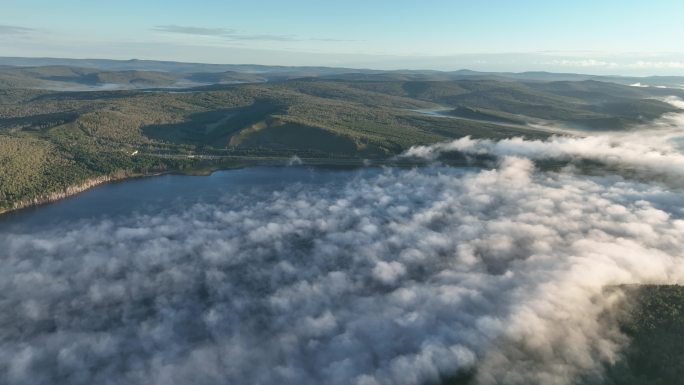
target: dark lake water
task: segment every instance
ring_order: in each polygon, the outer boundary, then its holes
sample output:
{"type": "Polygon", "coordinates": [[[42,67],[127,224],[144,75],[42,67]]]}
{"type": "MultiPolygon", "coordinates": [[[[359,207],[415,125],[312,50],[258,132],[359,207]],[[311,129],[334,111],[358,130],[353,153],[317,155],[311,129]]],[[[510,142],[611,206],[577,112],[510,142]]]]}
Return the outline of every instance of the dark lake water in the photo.
{"type": "Polygon", "coordinates": [[[56,226],[62,223],[72,223],[84,220],[112,219],[139,214],[153,214],[163,210],[178,210],[183,207],[198,203],[214,203],[235,194],[253,193],[259,195],[273,191],[278,191],[294,184],[300,184],[313,186],[342,184],[354,178],[363,178],[379,174],[383,171],[378,168],[269,167],[255,167],[235,170],[219,171],[207,176],[169,175],[125,180],[99,186],[63,200],[53,203],[25,209],[0,216],[0,231],[23,232],[29,230],[34,231],[56,226]]]}

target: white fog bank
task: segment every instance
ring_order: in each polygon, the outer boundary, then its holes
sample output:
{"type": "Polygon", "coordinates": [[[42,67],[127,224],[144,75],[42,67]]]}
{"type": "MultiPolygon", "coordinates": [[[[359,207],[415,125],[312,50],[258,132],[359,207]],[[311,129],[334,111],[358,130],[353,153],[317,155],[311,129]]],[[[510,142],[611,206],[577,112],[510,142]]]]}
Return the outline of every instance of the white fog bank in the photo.
{"type": "Polygon", "coordinates": [[[387,171],[378,176],[353,178],[337,186],[294,185],[284,190],[226,197],[225,201],[147,216],[63,226],[35,233],[0,234],[3,268],[0,272],[0,331],[0,374],[7,384],[292,384],[433,384],[461,370],[477,369],[478,384],[570,384],[583,376],[600,377],[601,363],[615,360],[626,341],[610,318],[621,293],[604,294],[608,286],[637,283],[684,283],[684,195],[660,187],[626,181],[616,177],[592,178],[535,171],[530,160],[506,156],[497,170],[466,171],[447,168],[387,171]]]}

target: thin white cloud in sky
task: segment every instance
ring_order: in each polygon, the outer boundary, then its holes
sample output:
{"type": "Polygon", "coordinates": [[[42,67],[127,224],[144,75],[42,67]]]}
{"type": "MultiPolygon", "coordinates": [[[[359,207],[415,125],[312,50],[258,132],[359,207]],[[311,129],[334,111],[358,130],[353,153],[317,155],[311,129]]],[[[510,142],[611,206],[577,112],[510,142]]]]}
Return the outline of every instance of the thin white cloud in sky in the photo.
{"type": "Polygon", "coordinates": [[[279,41],[297,41],[301,39],[291,35],[280,35],[258,34],[253,35],[240,33],[240,32],[234,29],[216,28],[207,28],[172,25],[163,25],[152,28],[154,31],[167,33],[182,34],[220,37],[232,40],[279,41]]]}
{"type": "Polygon", "coordinates": [[[637,68],[656,69],[684,69],[684,61],[639,61],[628,65],[631,67],[637,68]]]}
{"type": "Polygon", "coordinates": [[[0,25],[0,35],[23,35],[31,33],[37,31],[35,30],[36,29],[19,26],[11,25],[0,25]]]}
{"type": "Polygon", "coordinates": [[[565,59],[561,60],[557,60],[549,61],[541,63],[544,64],[553,66],[572,67],[617,67],[619,63],[605,61],[601,60],[591,59],[573,60],[569,60],[565,59]]]}
{"type": "Polygon", "coordinates": [[[153,27],[153,31],[168,33],[204,36],[219,37],[230,40],[239,41],[274,41],[279,42],[314,41],[341,42],[350,42],[350,40],[327,38],[304,38],[293,35],[257,34],[249,34],[243,33],[235,29],[217,28],[209,28],[185,26],[173,25],[162,25],[153,27]]]}

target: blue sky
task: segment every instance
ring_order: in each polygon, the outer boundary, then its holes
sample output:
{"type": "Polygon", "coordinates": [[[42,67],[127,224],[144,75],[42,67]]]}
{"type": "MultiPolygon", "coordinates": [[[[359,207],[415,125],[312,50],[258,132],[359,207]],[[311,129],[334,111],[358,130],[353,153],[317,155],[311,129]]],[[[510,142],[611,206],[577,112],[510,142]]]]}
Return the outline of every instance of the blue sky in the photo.
{"type": "Polygon", "coordinates": [[[465,67],[484,70],[561,70],[604,73],[684,74],[684,0],[625,1],[607,0],[546,1],[532,0],[447,1],[443,0],[405,1],[365,0],[329,1],[325,0],[271,1],[264,0],[236,1],[197,0],[193,1],[127,0],[112,1],[4,0],[0,17],[0,50],[3,56],[48,56],[128,59],[134,58],[223,63],[248,63],[302,65],[340,65],[385,68],[418,68],[457,69],[465,67]]]}

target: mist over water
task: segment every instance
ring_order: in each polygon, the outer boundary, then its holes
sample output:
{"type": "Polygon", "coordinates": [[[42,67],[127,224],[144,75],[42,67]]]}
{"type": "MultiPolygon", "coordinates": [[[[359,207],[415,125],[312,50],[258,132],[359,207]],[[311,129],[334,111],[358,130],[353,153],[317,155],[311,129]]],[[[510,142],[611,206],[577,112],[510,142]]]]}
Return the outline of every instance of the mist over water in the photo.
{"type": "Polygon", "coordinates": [[[217,173],[209,177],[167,176],[104,186],[60,203],[3,217],[0,221],[0,374],[7,384],[360,384],[435,384],[462,372],[474,372],[476,384],[568,384],[601,379],[603,365],[615,362],[629,342],[617,327],[616,312],[626,304],[617,284],[684,284],[684,158],[675,141],[682,133],[680,115],[670,115],[650,127],[619,134],[600,134],[532,141],[516,138],[499,141],[464,139],[411,149],[404,155],[435,160],[444,152],[494,156],[498,164],[492,168],[457,168],[433,166],[414,169],[371,168],[341,171],[300,167],[248,169],[217,173]],[[616,168],[627,167],[641,176],[635,180],[616,175],[586,176],[572,166],[576,160],[589,160],[616,168]],[[558,172],[536,170],[533,160],[562,159],[570,164],[558,172]]]}
{"type": "Polygon", "coordinates": [[[590,178],[570,174],[537,172],[529,160],[506,156],[496,170],[437,168],[343,172],[282,168],[283,183],[258,183],[264,176],[234,182],[250,188],[213,188],[205,198],[172,205],[161,211],[140,211],[56,224],[32,232],[9,226],[0,236],[3,263],[0,308],[0,371],[9,384],[177,384],[274,383],[299,384],[420,384],[437,382],[462,370],[477,369],[477,383],[568,384],[585,376],[600,378],[601,362],[615,360],[626,341],[609,319],[621,293],[604,294],[607,286],[630,283],[674,283],[684,281],[684,195],[667,187],[633,182],[616,177],[590,178]]]}

